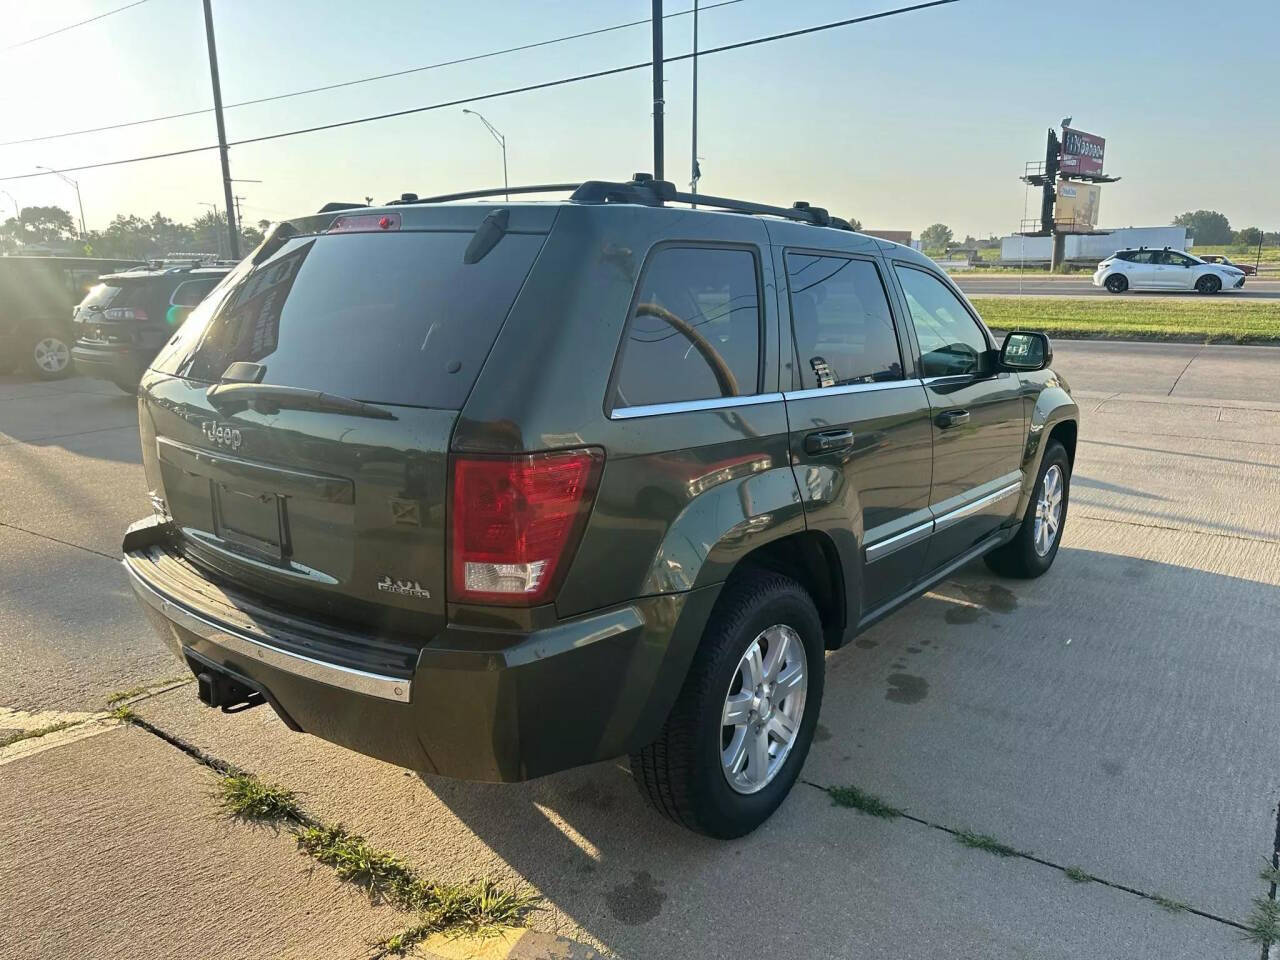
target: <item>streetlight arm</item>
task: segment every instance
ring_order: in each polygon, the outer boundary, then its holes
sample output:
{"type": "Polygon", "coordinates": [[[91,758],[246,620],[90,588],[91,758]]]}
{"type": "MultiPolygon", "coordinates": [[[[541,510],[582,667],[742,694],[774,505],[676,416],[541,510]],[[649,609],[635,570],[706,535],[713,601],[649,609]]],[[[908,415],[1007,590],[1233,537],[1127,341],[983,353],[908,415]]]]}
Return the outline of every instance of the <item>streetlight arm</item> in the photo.
{"type": "Polygon", "coordinates": [[[505,147],[505,138],[483,115],[476,111],[465,108],[462,112],[475,116],[484,124],[486,128],[494,138],[501,146],[505,147]]]}

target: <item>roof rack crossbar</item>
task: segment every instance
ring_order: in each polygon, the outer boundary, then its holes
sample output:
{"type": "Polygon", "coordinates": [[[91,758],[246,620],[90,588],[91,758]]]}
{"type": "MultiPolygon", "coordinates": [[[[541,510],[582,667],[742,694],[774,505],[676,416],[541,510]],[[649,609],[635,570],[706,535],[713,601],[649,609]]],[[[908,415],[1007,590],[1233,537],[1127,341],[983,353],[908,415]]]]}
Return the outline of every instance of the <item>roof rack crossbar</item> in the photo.
{"type": "Polygon", "coordinates": [[[390,205],[409,204],[434,203],[499,196],[525,194],[575,191],[580,187],[581,183],[558,183],[523,186],[501,187],[411,199],[390,201],[390,205]]]}
{"type": "Polygon", "coordinates": [[[420,198],[408,193],[390,204],[412,204],[437,203],[499,196],[540,193],[571,192],[570,201],[584,204],[627,203],[661,206],[666,202],[684,203],[734,212],[773,216],[852,232],[852,226],[844,219],[831,216],[826,209],[800,201],[788,208],[711,195],[679,192],[672,182],[655,180],[648,174],[636,174],[630,182],[593,180],[577,183],[565,183],[493,188],[420,198]]]}

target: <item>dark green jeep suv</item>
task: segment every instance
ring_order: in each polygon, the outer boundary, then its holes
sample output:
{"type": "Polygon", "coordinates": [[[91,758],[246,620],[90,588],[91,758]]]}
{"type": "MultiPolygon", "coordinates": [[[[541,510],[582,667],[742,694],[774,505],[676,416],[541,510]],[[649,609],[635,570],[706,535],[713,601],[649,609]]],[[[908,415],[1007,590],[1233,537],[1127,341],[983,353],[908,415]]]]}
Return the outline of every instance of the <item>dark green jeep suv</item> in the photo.
{"type": "Polygon", "coordinates": [[[977,556],[1009,576],[1038,576],[1052,565],[1064,524],[1079,415],[1042,334],[1010,333],[1001,348],[947,276],[914,250],[859,234],[816,207],[776,208],[699,195],[696,211],[671,184],[639,177],[628,183],[585,182],[564,202],[447,203],[410,197],[379,209],[341,205],[281,225],[200,304],[143,376],[138,400],[145,469],[155,516],[130,527],[124,543],[127,574],[160,635],[198,676],[201,699],[224,708],[267,701],[289,726],[406,767],[465,779],[515,781],[629,753],[636,781],[658,809],[689,828],[724,838],[744,834],[770,816],[795,782],[812,740],[824,689],[824,655],[977,556]]]}

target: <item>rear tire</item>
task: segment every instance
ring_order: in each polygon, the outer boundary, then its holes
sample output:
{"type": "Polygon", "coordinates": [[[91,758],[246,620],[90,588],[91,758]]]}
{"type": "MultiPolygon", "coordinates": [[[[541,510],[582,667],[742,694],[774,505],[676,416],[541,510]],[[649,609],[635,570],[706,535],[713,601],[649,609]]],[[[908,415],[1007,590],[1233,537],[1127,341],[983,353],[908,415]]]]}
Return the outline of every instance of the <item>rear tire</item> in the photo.
{"type": "Polygon", "coordinates": [[[127,394],[136,396],[140,380],[129,380],[119,377],[113,377],[112,382],[122,391],[127,394]]]}
{"type": "Polygon", "coordinates": [[[68,376],[71,371],[71,353],[70,346],[59,332],[48,330],[44,330],[37,333],[32,340],[28,353],[28,367],[38,378],[45,380],[55,380],[68,376]]]}
{"type": "Polygon", "coordinates": [[[661,813],[691,830],[722,839],[741,837],[758,827],[780,806],[796,780],[811,744],[823,693],[824,645],[821,620],[810,596],[798,583],[780,574],[751,571],[729,582],[719,597],[676,702],[658,739],[630,757],[634,778],[642,794],[661,813]],[[764,683],[748,688],[748,676],[758,676],[764,683]]]}
{"type": "Polygon", "coordinates": [[[992,571],[1004,576],[1023,579],[1036,578],[1047,572],[1056,557],[1067,516],[1070,481],[1070,462],[1064,447],[1056,441],[1050,441],[1045,450],[1036,483],[1019,531],[1010,542],[988,553],[983,559],[992,571]]]}
{"type": "Polygon", "coordinates": [[[1196,291],[1201,294],[1210,295],[1217,294],[1221,289],[1222,285],[1221,280],[1215,275],[1211,274],[1207,274],[1197,279],[1195,286],[1196,291]]]}
{"type": "Polygon", "coordinates": [[[1123,275],[1117,274],[1113,274],[1107,278],[1104,285],[1107,290],[1114,294],[1121,294],[1128,290],[1128,281],[1123,275]]]}

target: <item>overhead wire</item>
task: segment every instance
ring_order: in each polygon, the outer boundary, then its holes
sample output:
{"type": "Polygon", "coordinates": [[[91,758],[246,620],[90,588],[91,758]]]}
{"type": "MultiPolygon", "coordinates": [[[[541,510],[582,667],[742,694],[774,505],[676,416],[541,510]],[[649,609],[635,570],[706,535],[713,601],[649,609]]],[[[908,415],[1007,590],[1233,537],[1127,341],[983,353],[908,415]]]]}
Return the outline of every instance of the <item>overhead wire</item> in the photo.
{"type": "MultiPolygon", "coordinates": [[[[651,19],[647,18],[506,48],[430,64],[267,96],[223,104],[224,112],[231,109],[344,88],[482,60],[603,34],[650,23],[651,19]]],[[[0,147],[47,141],[144,125],[212,113],[213,106],[158,116],[51,134],[0,141],[0,147]]],[[[722,0],[700,8],[700,14],[710,10],[743,2],[743,0],[722,0]]],[[[691,14],[691,9],[664,14],[664,20],[691,14]]]]}
{"type": "MultiPolygon", "coordinates": [[[[227,142],[228,147],[258,143],[400,117],[529,92],[621,74],[651,67],[652,60],[502,90],[384,113],[321,124],[227,142]]],[[[928,0],[924,2],[866,15],[778,33],[664,58],[663,63],[668,64],[754,46],[955,3],[960,0],[928,0]]],[[[95,163],[60,167],[57,172],[76,172],[205,152],[219,149],[218,144],[213,144],[95,163]]],[[[49,172],[40,172],[0,176],[0,182],[47,176],[49,172]]]]}

